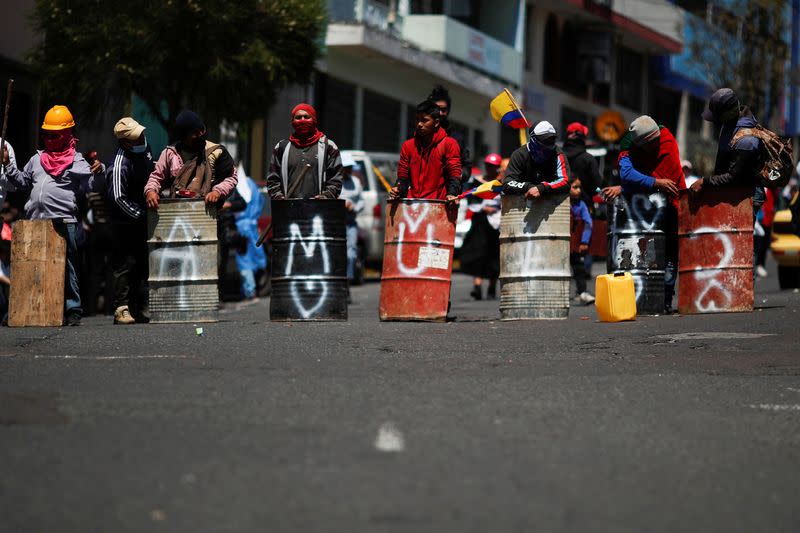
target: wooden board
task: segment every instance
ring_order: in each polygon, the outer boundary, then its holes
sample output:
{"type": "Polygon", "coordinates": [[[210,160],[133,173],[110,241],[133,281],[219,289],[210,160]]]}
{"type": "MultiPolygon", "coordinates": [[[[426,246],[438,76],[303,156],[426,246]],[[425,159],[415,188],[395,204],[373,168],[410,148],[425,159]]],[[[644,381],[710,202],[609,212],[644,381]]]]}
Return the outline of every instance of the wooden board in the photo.
{"type": "Polygon", "coordinates": [[[61,326],[63,321],[66,248],[66,241],[55,229],[51,220],[20,220],[14,225],[11,248],[11,280],[8,325],[13,327],[28,326],[61,326]]]}

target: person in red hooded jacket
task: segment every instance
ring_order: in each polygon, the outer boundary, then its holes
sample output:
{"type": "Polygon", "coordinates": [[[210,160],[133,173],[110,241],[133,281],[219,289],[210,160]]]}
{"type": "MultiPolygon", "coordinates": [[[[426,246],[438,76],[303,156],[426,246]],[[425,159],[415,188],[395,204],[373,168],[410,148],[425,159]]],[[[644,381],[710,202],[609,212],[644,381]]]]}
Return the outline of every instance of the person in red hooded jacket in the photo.
{"type": "Polygon", "coordinates": [[[266,180],[269,194],[272,199],[289,199],[288,190],[292,191],[291,198],[306,199],[314,198],[321,199],[338,199],[342,186],[342,163],[339,149],[333,140],[328,138],[318,128],[316,111],[310,104],[302,103],[293,107],[291,124],[294,131],[288,140],[282,140],[275,146],[266,180]],[[301,183],[294,182],[302,179],[301,183]]]}
{"type": "Polygon", "coordinates": [[[461,156],[458,144],[440,125],[439,107],[432,100],[426,100],[417,106],[416,113],[417,124],[414,137],[404,142],[401,149],[397,172],[397,184],[390,190],[389,199],[406,198],[447,200],[454,203],[461,190],[461,156]]]}

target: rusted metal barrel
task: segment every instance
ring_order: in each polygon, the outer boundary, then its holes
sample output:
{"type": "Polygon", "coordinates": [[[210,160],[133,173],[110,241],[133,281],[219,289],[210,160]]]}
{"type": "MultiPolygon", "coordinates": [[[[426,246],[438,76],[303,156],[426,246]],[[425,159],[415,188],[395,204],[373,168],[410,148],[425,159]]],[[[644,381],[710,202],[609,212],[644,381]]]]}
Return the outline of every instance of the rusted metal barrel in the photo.
{"type": "Polygon", "coordinates": [[[391,202],[387,208],[383,266],[379,310],[380,319],[386,321],[445,321],[448,312],[455,231],[456,211],[441,200],[424,200],[413,199],[391,202]]]}
{"type": "Polygon", "coordinates": [[[206,207],[202,199],[160,199],[158,211],[148,210],[149,286],[149,301],[150,321],[155,323],[184,322],[216,322],[219,307],[218,284],[218,242],[216,209],[206,207]]]}
{"type": "Polygon", "coordinates": [[[270,304],[270,319],[274,321],[345,321],[348,317],[347,298],[345,205],[343,200],[297,200],[272,201],[273,256],[271,262],[272,288],[270,304]]]}
{"type": "Polygon", "coordinates": [[[609,207],[609,249],[607,259],[607,269],[609,273],[622,272],[630,272],[634,280],[636,299],[637,315],[663,314],[665,302],[665,288],[664,283],[666,259],[666,234],[668,201],[662,193],[653,193],[639,193],[620,195],[609,207]]]}
{"type": "Polygon", "coordinates": [[[570,230],[570,205],[568,196],[546,197],[527,202],[524,196],[503,196],[502,207],[502,219],[500,231],[500,280],[502,285],[500,303],[501,319],[506,320],[533,319],[558,319],[567,318],[569,309],[569,294],[571,274],[569,260],[570,230]]]}
{"type": "Polygon", "coordinates": [[[679,217],[679,240],[678,309],[681,314],[752,311],[754,302],[753,283],[753,244],[752,187],[704,187],[699,194],[693,194],[689,191],[681,191],[679,217]]]}

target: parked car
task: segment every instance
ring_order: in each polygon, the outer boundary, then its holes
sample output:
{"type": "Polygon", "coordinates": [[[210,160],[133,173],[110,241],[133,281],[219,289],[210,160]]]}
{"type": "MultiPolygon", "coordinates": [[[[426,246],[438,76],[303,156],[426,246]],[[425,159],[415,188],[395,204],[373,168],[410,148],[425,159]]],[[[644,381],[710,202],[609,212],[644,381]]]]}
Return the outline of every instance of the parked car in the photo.
{"type": "Polygon", "coordinates": [[[364,190],[363,195],[365,207],[357,217],[357,221],[359,228],[359,247],[363,258],[362,262],[367,265],[380,266],[383,258],[383,245],[385,229],[385,209],[387,193],[387,187],[391,187],[395,182],[399,154],[393,153],[371,152],[352,150],[343,150],[342,153],[348,153],[355,162],[352,174],[361,180],[364,190]]]}
{"type": "Polygon", "coordinates": [[[774,258],[778,265],[778,276],[780,289],[795,288],[800,287],[800,239],[792,223],[792,215],[790,209],[784,209],[776,212],[773,220],[771,250],[774,258]]]}

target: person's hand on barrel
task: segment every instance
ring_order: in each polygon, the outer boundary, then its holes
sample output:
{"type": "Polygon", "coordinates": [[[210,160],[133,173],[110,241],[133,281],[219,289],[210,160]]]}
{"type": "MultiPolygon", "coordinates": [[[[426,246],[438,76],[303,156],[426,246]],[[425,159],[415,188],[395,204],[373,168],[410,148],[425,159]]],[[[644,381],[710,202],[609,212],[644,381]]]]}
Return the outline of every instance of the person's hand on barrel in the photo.
{"type": "Polygon", "coordinates": [[[458,196],[454,195],[447,195],[446,198],[446,202],[450,204],[457,204],[459,200],[458,196]]]}
{"type": "Polygon", "coordinates": [[[159,201],[158,194],[154,191],[151,190],[146,193],[146,204],[148,208],[153,210],[157,210],[159,206],[159,201]]]}
{"type": "Polygon", "coordinates": [[[541,193],[538,187],[536,186],[532,186],[525,194],[525,198],[528,199],[537,199],[541,197],[541,193]]]}
{"type": "Polygon", "coordinates": [[[622,190],[621,186],[610,186],[602,189],[602,194],[606,201],[610,201],[616,198],[621,194],[622,190]]]}
{"type": "Polygon", "coordinates": [[[693,193],[698,193],[702,190],[704,183],[704,178],[699,178],[692,184],[690,188],[693,193]]]}
{"type": "Polygon", "coordinates": [[[212,190],[205,195],[205,203],[208,205],[213,205],[217,203],[220,199],[220,194],[217,190],[212,190]]]}
{"type": "Polygon", "coordinates": [[[670,180],[657,178],[654,185],[655,189],[661,192],[670,197],[674,197],[678,195],[678,189],[676,184],[670,180]]]}

